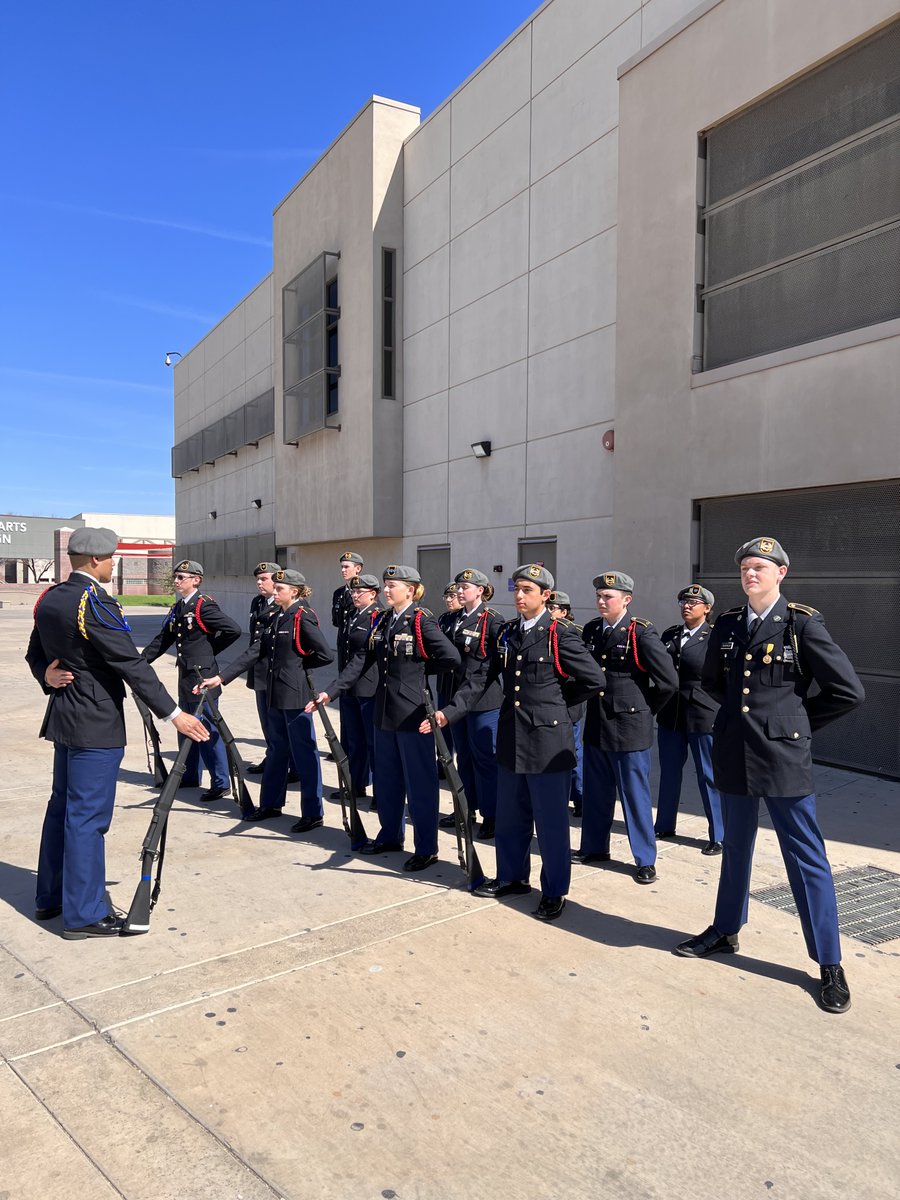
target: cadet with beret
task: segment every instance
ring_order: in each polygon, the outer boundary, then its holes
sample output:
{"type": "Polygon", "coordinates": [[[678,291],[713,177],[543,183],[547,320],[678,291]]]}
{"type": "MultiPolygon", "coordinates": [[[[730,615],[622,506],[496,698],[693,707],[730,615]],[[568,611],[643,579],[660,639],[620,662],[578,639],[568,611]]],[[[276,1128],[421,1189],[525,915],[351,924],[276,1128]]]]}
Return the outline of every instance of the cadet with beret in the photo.
{"type": "MultiPolygon", "coordinates": [[[[257,710],[263,737],[268,747],[267,665],[267,653],[260,656],[259,647],[254,645],[259,638],[265,639],[277,617],[280,608],[275,604],[273,575],[281,569],[280,564],[271,560],[258,563],[253,571],[257,592],[250,604],[249,639],[247,656],[247,686],[254,690],[257,710]]],[[[248,768],[247,774],[262,774],[265,766],[265,755],[262,761],[248,768]]],[[[288,782],[296,781],[297,775],[292,769],[288,782]]]]}
{"type": "Polygon", "coordinates": [[[628,607],[633,597],[634,581],[622,572],[606,571],[593,579],[600,616],[584,626],[583,639],[593,657],[606,670],[606,690],[589,701],[585,723],[585,787],[581,846],[575,857],[582,862],[608,861],[617,787],[620,795],[630,847],[636,863],[635,880],[646,885],[656,881],[656,851],[650,787],[650,749],[653,739],[653,714],[677,689],[677,676],[669,656],[649,620],[629,616],[628,607]]]}
{"type": "MultiPolygon", "coordinates": [[[[572,773],[570,800],[574,816],[581,818],[583,807],[583,765],[584,759],[583,736],[583,727],[587,704],[582,704],[569,709],[575,738],[577,763],[572,773]]],[[[583,627],[574,622],[572,614],[572,606],[568,594],[556,588],[551,594],[547,607],[552,618],[569,622],[579,636],[583,635],[583,627]]]]}
{"type": "Polygon", "coordinates": [[[63,914],[65,938],[72,940],[118,935],[122,923],[110,910],[106,889],[105,838],[113,815],[117,774],[126,741],[123,679],[159,718],[171,721],[180,734],[195,740],[208,739],[208,731],[192,716],[180,710],[135,647],[120,604],[102,587],[111,581],[118,538],[112,529],[83,527],[72,534],[67,548],[73,570],[66,581],[46,590],[35,605],[33,627],[26,655],[30,670],[50,700],[39,735],[54,743],[53,785],[43,824],[37,876],[36,919],[46,921],[63,914]]]}
{"type": "Polygon", "coordinates": [[[701,934],[677,945],[679,955],[698,957],[738,950],[738,933],[747,920],[751,870],[760,799],[764,800],[777,836],[810,957],[820,965],[820,1004],[827,1012],[840,1013],[850,1008],[850,992],[842,967],[836,898],[831,870],[817,820],[812,767],[811,734],[864,702],[864,690],[846,654],[831,639],[820,612],[785,599],[780,591],[790,558],[776,538],[759,536],[744,544],[735,555],[748,605],[728,611],[717,620],[710,637],[702,676],[704,689],[721,704],[713,729],[713,776],[723,799],[724,823],[723,859],[713,924],[701,934]]]}
{"type": "MultiPolygon", "coordinates": [[[[351,687],[339,696],[339,706],[342,744],[347,754],[356,798],[364,798],[372,774],[375,754],[374,709],[378,675],[377,663],[370,661],[351,687]]],[[[381,589],[380,581],[374,575],[360,574],[350,581],[350,592],[354,611],[338,634],[338,661],[342,669],[358,654],[366,657],[372,625],[381,610],[377,602],[381,589]]],[[[333,795],[339,799],[340,791],[333,795]]]]}
{"type": "MultiPolygon", "coordinates": [[[[350,585],[353,579],[359,575],[364,565],[364,559],[355,551],[347,550],[340,557],[339,562],[343,583],[333,593],[331,610],[332,624],[338,631],[339,636],[355,610],[350,592],[350,585]]],[[[338,657],[339,671],[345,665],[338,657]]]]}
{"type": "MultiPolygon", "coordinates": [[[[467,680],[455,695],[450,716],[458,722],[499,679],[503,689],[497,736],[498,783],[496,827],[497,877],[475,889],[476,894],[498,898],[530,893],[530,846],[536,828],[542,858],[541,899],[534,916],[547,922],[557,919],[563,911],[571,877],[568,808],[571,773],[576,761],[574,738],[569,709],[604,687],[604,672],[590,657],[578,636],[566,623],[552,620],[546,606],[554,585],[553,576],[540,564],[524,564],[513,573],[515,604],[519,616],[500,628],[486,677],[467,680]]],[[[436,715],[441,726],[448,720],[443,710],[436,715]]]]}
{"type": "Polygon", "coordinates": [[[457,573],[454,581],[461,608],[447,633],[461,656],[461,666],[452,674],[448,697],[441,706],[449,722],[453,724],[454,704],[453,697],[466,682],[481,695],[453,727],[458,769],[465,790],[470,814],[480,811],[482,820],[479,836],[487,841],[495,834],[497,782],[496,740],[499,712],[503,691],[498,678],[487,690],[482,690],[498,635],[504,623],[503,618],[487,606],[494,593],[493,586],[485,574],[472,567],[457,573]]]}
{"type": "MultiPolygon", "coordinates": [[[[427,670],[444,670],[459,666],[459,653],[441,632],[431,612],[417,604],[425,592],[418,572],[407,565],[389,565],[383,572],[384,590],[388,606],[372,624],[366,654],[357,654],[345,668],[332,689],[335,695],[345,694],[374,663],[379,673],[375,697],[375,749],[374,782],[380,826],[376,839],[363,848],[363,853],[376,854],[403,850],[406,800],[414,829],[414,853],[404,864],[404,871],[418,872],[437,862],[438,836],[438,780],[433,736],[421,737],[417,732],[426,712],[423,699],[427,670]]],[[[331,697],[322,691],[316,703],[327,703],[331,697]]]]}
{"type": "MultiPolygon", "coordinates": [[[[198,703],[194,690],[198,680],[197,667],[207,677],[219,671],[216,656],[241,636],[240,626],[222,611],[212,597],[200,592],[204,572],[202,564],[194,560],[184,560],[175,565],[174,586],[179,598],[169,611],[158,634],[142,652],[142,657],[150,664],[174,645],[179,677],[179,704],[185,709],[198,703]]],[[[181,787],[199,787],[201,780],[201,758],[210,775],[210,788],[199,797],[204,801],[215,801],[230,794],[230,784],[226,748],[208,715],[200,717],[210,734],[208,741],[192,746],[187,758],[181,787]]],[[[219,692],[213,692],[207,697],[214,703],[219,692]]]]}
{"type": "Polygon", "coordinates": [[[684,767],[689,749],[693,757],[699,790],[708,824],[708,841],[702,852],[706,856],[721,854],[723,824],[720,798],[712,778],[712,727],[718,704],[703,688],[701,676],[711,629],[707,619],[714,603],[713,593],[697,584],[692,584],[677,593],[683,622],[664,630],[661,639],[672,659],[679,681],[678,690],[657,713],[657,737],[660,766],[660,776],[655,827],[657,839],[675,836],[684,767]]]}
{"type": "MultiPolygon", "coordinates": [[[[264,821],[280,816],[285,806],[289,766],[292,759],[299,775],[301,798],[301,817],[291,828],[291,832],[306,832],[323,824],[321,771],[312,716],[304,710],[312,694],[304,672],[333,662],[333,654],[320,629],[316,614],[305,602],[311,594],[304,576],[296,570],[282,569],[273,575],[275,602],[279,612],[265,635],[253,644],[261,662],[266,657],[267,698],[269,742],[258,808],[243,819],[250,821],[264,821]]],[[[219,675],[203,681],[206,687],[224,686],[239,676],[246,667],[245,658],[239,658],[219,675]]]]}
{"type": "MultiPolygon", "coordinates": [[[[455,580],[450,580],[443,590],[444,611],[437,616],[438,625],[444,635],[452,642],[454,632],[461,617],[462,604],[458,595],[455,580]]],[[[454,672],[445,672],[438,675],[435,685],[437,703],[436,707],[440,708],[444,703],[449,701],[454,685],[454,672]]],[[[455,828],[456,818],[452,812],[440,818],[439,825],[444,828],[455,828]]],[[[445,734],[445,741],[450,754],[454,755],[455,745],[452,731],[448,728],[445,734]]],[[[437,767],[439,779],[445,778],[443,765],[438,759],[437,767]]]]}

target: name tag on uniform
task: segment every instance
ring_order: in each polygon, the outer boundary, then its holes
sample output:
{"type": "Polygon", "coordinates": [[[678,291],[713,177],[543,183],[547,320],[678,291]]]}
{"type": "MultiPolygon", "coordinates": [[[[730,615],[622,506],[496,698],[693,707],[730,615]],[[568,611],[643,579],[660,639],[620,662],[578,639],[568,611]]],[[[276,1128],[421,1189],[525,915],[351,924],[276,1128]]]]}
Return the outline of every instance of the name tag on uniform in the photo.
{"type": "Polygon", "coordinates": [[[795,662],[793,650],[790,646],[785,646],[783,649],[783,660],[786,664],[795,662]]]}
{"type": "Polygon", "coordinates": [[[722,642],[720,648],[723,651],[730,651],[734,649],[734,644],[733,640],[722,642]]]}

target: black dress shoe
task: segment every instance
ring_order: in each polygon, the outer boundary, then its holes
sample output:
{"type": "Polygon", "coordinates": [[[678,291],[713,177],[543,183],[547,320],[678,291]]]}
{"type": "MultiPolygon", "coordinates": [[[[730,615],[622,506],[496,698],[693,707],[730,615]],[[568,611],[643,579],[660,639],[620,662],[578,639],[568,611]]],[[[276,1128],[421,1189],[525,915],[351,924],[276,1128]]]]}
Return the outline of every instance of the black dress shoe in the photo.
{"type": "Polygon", "coordinates": [[[456,818],[455,813],[451,813],[451,814],[440,817],[439,822],[439,828],[455,828],[456,824],[456,818]]]}
{"type": "Polygon", "coordinates": [[[479,840],[490,840],[494,838],[495,834],[495,821],[488,819],[483,819],[478,834],[479,840]]]}
{"type": "Polygon", "coordinates": [[[657,873],[655,867],[650,865],[638,867],[635,873],[635,879],[638,884],[653,884],[657,879],[657,873]]]}
{"type": "Polygon", "coordinates": [[[499,879],[488,879],[473,890],[474,895],[485,898],[494,898],[499,899],[509,895],[529,895],[532,887],[526,882],[520,881],[506,881],[499,879]]]}
{"type": "Polygon", "coordinates": [[[123,923],[122,919],[112,914],[108,915],[97,922],[78,928],[65,928],[62,935],[65,940],[80,940],[88,938],[119,936],[123,923]]]}
{"type": "Polygon", "coordinates": [[[581,804],[572,804],[572,813],[573,817],[577,818],[581,818],[583,814],[583,808],[581,804]]]}
{"type": "Polygon", "coordinates": [[[664,831],[654,830],[655,836],[657,840],[663,839],[674,838],[676,835],[676,830],[674,829],[664,831]]]}
{"type": "Polygon", "coordinates": [[[403,865],[404,872],[410,873],[423,871],[438,861],[438,855],[429,855],[413,854],[403,865]]]}
{"type": "Polygon", "coordinates": [[[257,774],[261,774],[265,771],[266,760],[262,759],[259,763],[249,766],[246,773],[255,775],[257,774]]]}
{"type": "Polygon", "coordinates": [[[302,818],[296,822],[291,827],[291,832],[296,833],[304,833],[316,828],[323,826],[323,818],[320,817],[316,818],[302,818]]]}
{"type": "Polygon", "coordinates": [[[704,856],[714,856],[721,855],[723,851],[723,846],[721,842],[715,841],[709,841],[704,847],[701,852],[704,856]]]}
{"type": "Polygon", "coordinates": [[[287,777],[287,784],[295,783],[300,781],[300,777],[298,773],[293,770],[289,770],[287,777]]]}
{"type": "Polygon", "coordinates": [[[242,818],[246,821],[256,822],[270,820],[280,817],[283,813],[283,809],[276,807],[261,807],[249,812],[242,818]]]}
{"type": "Polygon", "coordinates": [[[850,990],[842,966],[839,964],[821,965],[821,983],[820,1004],[825,1011],[833,1013],[841,1013],[847,1011],[851,1005],[850,990]]]}
{"type": "Polygon", "coordinates": [[[585,853],[579,850],[571,852],[572,861],[581,864],[587,864],[599,862],[606,862],[611,860],[611,854],[608,852],[595,852],[585,853]]]}
{"type": "Polygon", "coordinates": [[[710,926],[701,934],[680,943],[675,947],[675,952],[680,956],[701,958],[718,953],[728,954],[736,952],[739,948],[738,935],[722,935],[714,926],[710,926]]]}
{"type": "Polygon", "coordinates": [[[62,905],[58,906],[52,906],[44,908],[35,908],[35,919],[39,921],[47,921],[53,919],[62,913],[62,905]]]}
{"type": "Polygon", "coordinates": [[[550,897],[542,896],[541,900],[538,907],[533,914],[537,919],[547,922],[555,920],[560,916],[566,904],[566,897],[550,897]]]}
{"type": "Polygon", "coordinates": [[[375,855],[389,852],[402,851],[404,847],[402,842],[384,842],[376,840],[370,840],[359,848],[359,853],[370,855],[375,855]]]}
{"type": "Polygon", "coordinates": [[[201,794],[199,799],[204,802],[213,802],[225,798],[230,798],[231,795],[230,788],[211,788],[201,794]]]}

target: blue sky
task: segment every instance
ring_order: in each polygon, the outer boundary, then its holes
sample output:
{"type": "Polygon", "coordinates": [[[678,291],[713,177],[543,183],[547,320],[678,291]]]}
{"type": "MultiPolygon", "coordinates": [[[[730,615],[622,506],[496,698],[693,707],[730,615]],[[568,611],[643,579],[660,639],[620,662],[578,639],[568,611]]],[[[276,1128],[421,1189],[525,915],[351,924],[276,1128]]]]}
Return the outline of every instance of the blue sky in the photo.
{"type": "Polygon", "coordinates": [[[66,516],[82,511],[169,513],[175,510],[169,455],[172,437],[171,372],[162,363],[167,350],[186,351],[271,269],[271,211],[372,93],[420,106],[425,117],[538,6],[539,0],[331,0],[152,0],[8,0],[0,17],[0,62],[5,168],[0,176],[0,406],[3,436],[0,512],[66,516]]]}

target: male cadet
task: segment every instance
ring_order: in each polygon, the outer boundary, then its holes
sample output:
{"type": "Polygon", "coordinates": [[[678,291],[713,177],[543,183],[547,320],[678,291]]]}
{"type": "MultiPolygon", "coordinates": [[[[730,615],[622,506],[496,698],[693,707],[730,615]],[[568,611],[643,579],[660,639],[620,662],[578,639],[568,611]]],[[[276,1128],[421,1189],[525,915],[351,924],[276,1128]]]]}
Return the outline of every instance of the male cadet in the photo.
{"type": "MultiPolygon", "coordinates": [[[[584,754],[583,729],[586,705],[581,703],[570,710],[575,739],[577,764],[573,771],[570,792],[570,799],[573,815],[578,818],[582,817],[583,802],[584,754]]],[[[579,636],[583,633],[583,627],[574,622],[570,595],[556,588],[551,593],[547,607],[552,618],[560,619],[570,622],[579,636]]]]}
{"type": "Polygon", "coordinates": [[[634,581],[622,572],[607,571],[593,579],[599,616],[584,627],[583,638],[592,656],[606,670],[606,690],[589,701],[584,731],[585,771],[581,847],[574,857],[582,863],[608,861],[617,787],[620,795],[630,847],[636,863],[635,880],[642,885],[656,881],[656,848],[650,787],[650,749],[653,739],[653,714],[677,690],[678,680],[671,659],[649,621],[629,615],[628,607],[633,597],[634,581]]]}
{"type": "MultiPolygon", "coordinates": [[[[174,585],[179,598],[169,611],[158,634],[141,653],[146,662],[153,662],[174,644],[179,675],[179,704],[185,708],[196,706],[197,698],[193,691],[199,680],[197,668],[207,677],[219,674],[215,654],[231,645],[241,634],[239,625],[222,612],[213,598],[199,592],[204,573],[202,564],[193,560],[183,560],[175,566],[174,585]]],[[[210,788],[199,796],[201,800],[211,802],[229,795],[230,787],[226,748],[207,714],[200,717],[210,734],[208,741],[192,747],[187,758],[181,788],[200,787],[201,757],[210,774],[210,788]]],[[[216,688],[207,694],[213,703],[221,690],[216,688]]]]}
{"type": "MultiPolygon", "coordinates": [[[[513,573],[515,604],[519,616],[500,629],[487,676],[476,690],[463,684],[451,702],[451,720],[459,720],[496,679],[502,680],[503,694],[497,733],[498,780],[496,825],[497,877],[474,889],[477,896],[498,897],[529,894],[530,846],[535,828],[542,856],[541,899],[534,916],[547,922],[557,919],[563,910],[571,876],[568,807],[571,773],[576,761],[574,737],[568,709],[604,687],[604,672],[588,655],[578,635],[564,622],[554,622],[546,608],[554,585],[553,576],[541,564],[524,564],[513,573]]],[[[443,711],[436,715],[441,726],[448,720],[443,711]]]]}
{"type": "MultiPolygon", "coordinates": [[[[280,611],[274,600],[275,590],[273,575],[282,569],[278,562],[266,561],[257,564],[253,572],[258,594],[251,600],[249,623],[249,647],[253,647],[258,639],[267,643],[280,611]]],[[[268,650],[262,655],[250,653],[248,648],[247,686],[254,690],[257,710],[261,729],[268,750],[270,739],[268,729],[267,672],[268,650]]],[[[260,762],[247,768],[247,774],[262,774],[265,768],[265,755],[260,762]]],[[[293,764],[288,776],[288,782],[296,782],[299,777],[293,764]]]]}
{"type": "Polygon", "coordinates": [[[818,824],[812,774],[811,733],[864,702],[863,687],[845,653],[833,642],[818,611],[783,599],[779,588],[789,565],[788,555],[773,537],[758,537],[744,544],[735,555],[748,605],[725,612],[714,625],[703,668],[703,686],[721,705],[713,728],[713,766],[715,783],[722,795],[724,815],[724,848],[714,921],[703,933],[677,945],[679,955],[697,957],[738,951],[738,932],[747,920],[752,858],[758,823],[759,799],[764,800],[777,836],[810,957],[820,965],[820,1005],[826,1012],[841,1013],[850,1008],[850,992],[842,967],[834,882],[818,824]],[[819,691],[807,695],[814,682],[819,691]]]}
{"type": "Polygon", "coordinates": [[[113,816],[117,773],[126,744],[123,679],[159,718],[171,721],[180,734],[197,741],[209,737],[200,722],[177,706],[135,647],[120,605],[101,586],[110,582],[118,537],[111,529],[85,527],[74,532],[67,547],[73,569],[67,580],[49,589],[38,599],[26,659],[34,676],[50,699],[39,735],[54,743],[53,787],[44,819],[37,875],[36,918],[45,922],[63,913],[63,937],[71,940],[118,935],[122,923],[110,910],[106,889],[104,837],[113,816]]]}
{"type": "MultiPolygon", "coordinates": [[[[347,550],[341,555],[339,561],[343,583],[334,592],[332,598],[332,624],[338,631],[338,644],[340,648],[340,638],[346,624],[356,611],[354,606],[350,589],[351,581],[361,573],[365,561],[357,552],[347,550]]],[[[339,669],[343,669],[344,664],[339,659],[339,669]]]]}

